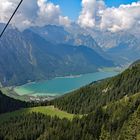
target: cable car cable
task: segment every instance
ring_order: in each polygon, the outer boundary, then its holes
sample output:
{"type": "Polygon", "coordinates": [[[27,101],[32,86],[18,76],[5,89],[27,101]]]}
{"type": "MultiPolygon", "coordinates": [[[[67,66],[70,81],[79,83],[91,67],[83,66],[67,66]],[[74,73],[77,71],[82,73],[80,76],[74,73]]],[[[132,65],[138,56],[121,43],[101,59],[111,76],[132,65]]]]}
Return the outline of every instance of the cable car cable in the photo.
{"type": "Polygon", "coordinates": [[[10,23],[15,14],[20,6],[22,4],[23,0],[21,0],[14,12],[5,26],[0,35],[0,39],[2,37],[6,29],[10,23]]]}

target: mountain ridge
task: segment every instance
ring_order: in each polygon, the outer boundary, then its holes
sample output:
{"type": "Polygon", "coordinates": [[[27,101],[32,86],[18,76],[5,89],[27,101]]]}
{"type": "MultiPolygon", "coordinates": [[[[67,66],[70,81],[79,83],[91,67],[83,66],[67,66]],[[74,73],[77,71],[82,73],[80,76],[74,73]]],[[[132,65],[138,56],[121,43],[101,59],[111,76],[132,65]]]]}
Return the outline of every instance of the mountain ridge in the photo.
{"type": "Polygon", "coordinates": [[[104,106],[112,101],[115,101],[120,99],[124,97],[125,96],[129,96],[134,94],[138,92],[140,92],[140,72],[139,74],[140,66],[138,62],[137,64],[130,68],[129,68],[117,76],[100,81],[95,82],[71,93],[71,94],[64,95],[64,96],[55,100],[54,101],[55,106],[71,113],[88,113],[96,108],[100,106],[104,106]]]}
{"type": "Polygon", "coordinates": [[[46,41],[46,40],[37,34],[29,30],[23,31],[25,32],[20,32],[19,30],[14,28],[9,28],[5,33],[3,37],[1,38],[0,43],[0,56],[1,54],[0,63],[1,66],[0,71],[0,78],[1,84],[5,86],[20,85],[30,82],[45,79],[43,80],[53,78],[59,76],[64,76],[72,74],[79,74],[93,72],[98,71],[98,68],[105,66],[112,66],[114,65],[112,61],[104,58],[97,53],[93,50],[84,46],[79,47],[65,44],[57,44],[46,41]],[[98,59],[98,61],[95,60],[98,59]]]}

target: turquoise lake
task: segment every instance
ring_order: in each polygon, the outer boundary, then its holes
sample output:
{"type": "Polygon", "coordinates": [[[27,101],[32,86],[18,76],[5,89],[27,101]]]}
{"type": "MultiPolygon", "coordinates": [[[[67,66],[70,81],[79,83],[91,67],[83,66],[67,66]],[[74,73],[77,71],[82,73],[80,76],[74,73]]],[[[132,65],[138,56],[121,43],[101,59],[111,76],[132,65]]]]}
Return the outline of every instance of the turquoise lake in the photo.
{"type": "Polygon", "coordinates": [[[85,74],[77,76],[60,77],[52,79],[53,80],[47,80],[45,81],[32,83],[26,84],[25,85],[14,88],[14,91],[20,95],[36,95],[40,96],[44,95],[49,96],[55,96],[62,95],[71,91],[75,90],[92,82],[114,76],[118,74],[118,72],[112,71],[105,72],[101,71],[103,72],[99,72],[93,73],[85,74]]]}

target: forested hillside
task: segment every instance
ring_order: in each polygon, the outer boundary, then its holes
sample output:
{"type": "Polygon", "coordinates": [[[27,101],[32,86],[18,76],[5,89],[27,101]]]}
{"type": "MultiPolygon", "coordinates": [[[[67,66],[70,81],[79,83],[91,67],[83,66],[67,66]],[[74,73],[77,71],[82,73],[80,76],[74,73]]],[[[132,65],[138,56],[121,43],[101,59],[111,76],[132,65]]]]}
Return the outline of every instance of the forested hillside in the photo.
{"type": "Polygon", "coordinates": [[[0,91],[0,114],[7,112],[15,111],[15,110],[27,107],[27,106],[29,103],[24,102],[17,100],[11,98],[5,95],[0,91]]]}
{"type": "Polygon", "coordinates": [[[127,97],[136,93],[140,91],[140,63],[136,63],[138,64],[133,65],[122,73],[112,78],[107,79],[93,83],[80,89],[64,96],[53,101],[53,104],[57,107],[71,113],[90,113],[90,112],[95,110],[97,107],[104,106],[111,102],[116,101],[126,96],[127,97]]]}
{"type": "MultiPolygon", "coordinates": [[[[80,119],[81,118],[75,117],[72,121],[65,119],[60,119],[57,117],[52,117],[44,115],[40,113],[26,113],[21,116],[21,115],[14,117],[13,117],[9,120],[2,122],[0,126],[0,138],[3,140],[21,140],[19,139],[28,140],[83,140],[139,140],[140,126],[140,102],[139,97],[140,99],[140,94],[136,94],[128,98],[124,98],[113,103],[108,105],[105,107],[96,108],[96,111],[95,111],[84,116],[80,119]]],[[[1,120],[1,115],[0,118],[1,120]]]]}
{"type": "MultiPolygon", "coordinates": [[[[0,121],[0,139],[5,140],[139,140],[140,138],[140,76],[140,64],[137,60],[137,62],[133,64],[126,70],[122,73],[112,78],[107,79],[93,83],[74,92],[57,99],[49,103],[56,106],[55,110],[58,111],[62,110],[73,113],[73,115],[75,116],[72,120],[64,118],[60,118],[59,116],[51,117],[54,116],[44,113],[33,111],[35,109],[31,109],[31,111],[27,111],[21,110],[23,114],[21,115],[11,115],[10,119],[4,114],[1,115],[0,114],[0,119],[2,120],[4,115],[5,115],[5,119],[3,121],[0,121]],[[74,115],[75,114],[83,114],[80,117],[74,115]]],[[[10,113],[13,114],[14,112],[10,113]]]]}

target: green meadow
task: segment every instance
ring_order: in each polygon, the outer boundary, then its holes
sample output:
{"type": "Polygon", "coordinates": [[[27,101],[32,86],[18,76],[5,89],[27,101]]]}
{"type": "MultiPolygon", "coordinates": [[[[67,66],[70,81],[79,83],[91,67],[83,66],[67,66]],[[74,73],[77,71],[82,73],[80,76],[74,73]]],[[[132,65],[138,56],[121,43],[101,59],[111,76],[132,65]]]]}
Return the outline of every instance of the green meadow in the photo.
{"type": "MultiPolygon", "coordinates": [[[[72,120],[74,116],[76,116],[75,114],[71,114],[60,110],[56,108],[53,107],[55,106],[39,106],[41,107],[37,107],[22,109],[18,110],[13,112],[7,113],[0,115],[0,123],[10,120],[12,118],[22,115],[26,115],[34,112],[37,113],[41,113],[45,115],[50,115],[48,116],[54,117],[56,116],[61,119],[65,118],[69,120],[72,120]]],[[[77,115],[81,118],[83,116],[81,115],[77,115]]]]}

